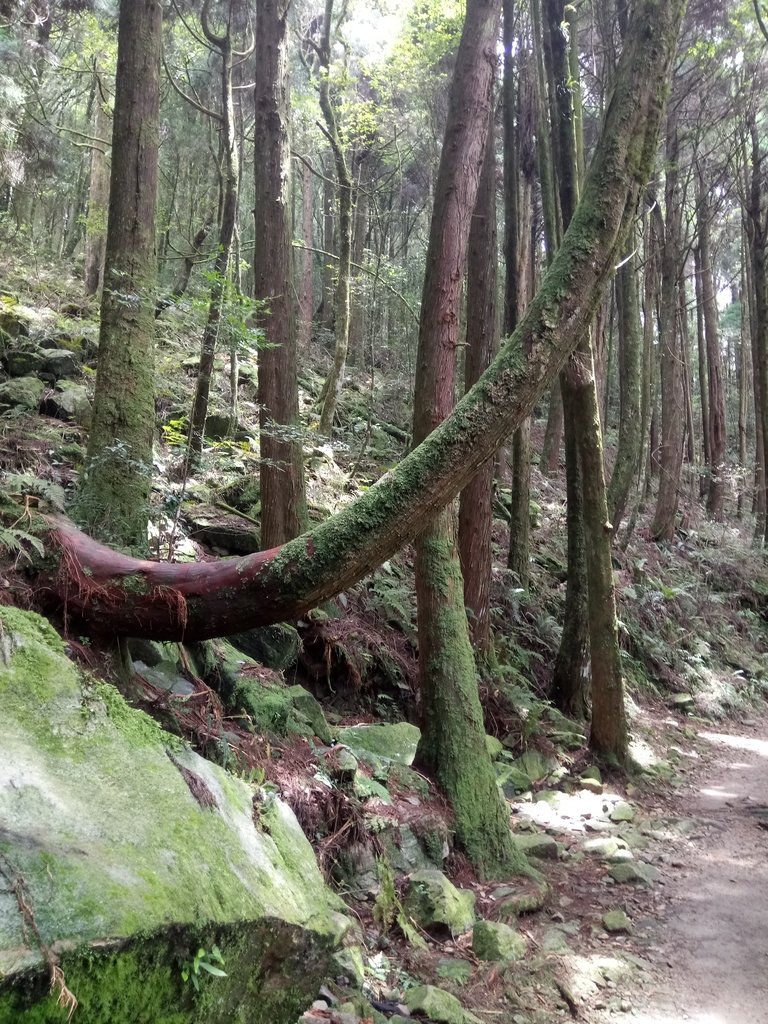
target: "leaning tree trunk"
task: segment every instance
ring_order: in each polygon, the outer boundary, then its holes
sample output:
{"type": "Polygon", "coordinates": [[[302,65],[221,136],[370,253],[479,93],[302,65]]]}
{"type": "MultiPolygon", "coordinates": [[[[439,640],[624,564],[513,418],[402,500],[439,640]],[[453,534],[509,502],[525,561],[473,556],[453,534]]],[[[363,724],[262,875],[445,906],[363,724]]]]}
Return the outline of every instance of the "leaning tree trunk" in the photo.
{"type": "Polygon", "coordinates": [[[303,450],[299,423],[297,342],[294,324],[291,279],[292,247],[289,220],[291,154],[289,133],[288,22],[291,0],[262,0],[257,7],[256,45],[255,128],[260,150],[255,163],[255,231],[257,246],[254,254],[255,298],[267,302],[267,311],[261,319],[268,345],[260,352],[258,372],[258,397],[260,412],[261,547],[273,548],[297,536],[307,525],[303,465],[303,450]]]}
{"type": "Polygon", "coordinates": [[[77,501],[77,516],[98,536],[122,547],[146,548],[154,430],[155,230],[158,153],[162,5],[156,0],[140,0],[120,7],[109,214],[108,218],[104,290],[102,295],[99,354],[93,415],[85,468],[77,501]]]}
{"type": "Polygon", "coordinates": [[[39,579],[38,595],[65,608],[80,632],[104,632],[161,639],[191,640],[224,635],[298,616],[357,581],[392,555],[451,501],[532,410],[590,324],[607,281],[618,262],[642,191],[652,175],[667,79],[686,0],[660,5],[654,0],[638,0],[619,66],[601,137],[586,180],[584,194],[562,243],[525,315],[488,370],[447,419],[382,480],[337,515],[279,549],[244,557],[192,564],[175,564],[136,560],[89,539],[68,523],[52,523],[50,543],[62,551],[57,569],[39,579]],[[531,359],[522,366],[518,355],[523,344],[530,344],[531,359]]]}
{"type": "MultiPolygon", "coordinates": [[[[468,630],[453,508],[449,506],[427,524],[415,543],[422,729],[417,759],[435,775],[452,805],[459,842],[482,875],[489,876],[523,869],[525,863],[512,842],[507,808],[499,789],[487,749],[473,653],[468,630]]],[[[445,134],[436,183],[421,308],[414,404],[414,442],[419,445],[449,415],[453,409],[462,276],[485,147],[491,97],[495,45],[502,0],[468,0],[465,21],[456,61],[445,134]]]]}
{"type": "MultiPolygon", "coordinates": [[[[466,299],[467,342],[465,366],[465,388],[473,386],[490,364],[498,346],[496,293],[497,289],[497,247],[495,189],[495,137],[492,106],[490,103],[486,148],[469,235],[466,299]]],[[[482,659],[488,655],[491,643],[490,622],[490,595],[492,560],[493,483],[494,463],[490,460],[461,492],[459,511],[459,549],[464,588],[464,603],[468,613],[471,638],[477,656],[482,659]]]]}

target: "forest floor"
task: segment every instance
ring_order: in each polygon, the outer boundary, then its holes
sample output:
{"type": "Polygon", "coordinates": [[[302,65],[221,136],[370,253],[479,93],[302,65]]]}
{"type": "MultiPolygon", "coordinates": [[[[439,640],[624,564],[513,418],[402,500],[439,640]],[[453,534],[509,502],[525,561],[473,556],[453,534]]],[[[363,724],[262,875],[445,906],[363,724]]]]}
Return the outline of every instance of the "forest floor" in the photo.
{"type": "MultiPolygon", "coordinates": [[[[639,973],[631,1000],[633,1019],[640,1024],[676,1024],[684,1020],[696,1024],[757,1024],[768,1020],[768,858],[768,717],[718,729],[702,728],[695,743],[701,756],[683,788],[669,802],[669,810],[682,816],[694,816],[701,826],[685,843],[676,844],[664,891],[664,904],[646,924],[645,940],[650,946],[651,971],[639,973]]],[[[590,1018],[596,1023],[607,1018],[600,1014],[590,1018]]]]}

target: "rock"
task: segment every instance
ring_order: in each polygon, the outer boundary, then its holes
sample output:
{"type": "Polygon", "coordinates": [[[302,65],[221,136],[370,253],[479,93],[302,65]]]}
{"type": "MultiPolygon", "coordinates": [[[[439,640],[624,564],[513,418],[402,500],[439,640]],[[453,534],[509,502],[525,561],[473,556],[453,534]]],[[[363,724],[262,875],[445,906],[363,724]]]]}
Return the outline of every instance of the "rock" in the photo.
{"type": "Polygon", "coordinates": [[[81,372],[79,356],[75,352],[64,349],[52,349],[41,349],[40,354],[44,359],[43,373],[50,376],[55,380],[78,377],[81,372]]]}
{"type": "Polygon", "coordinates": [[[512,920],[522,915],[537,912],[544,907],[550,891],[546,883],[537,883],[530,881],[521,883],[521,888],[517,891],[510,891],[512,887],[506,886],[493,892],[500,892],[499,901],[494,916],[504,920],[512,920]]]}
{"type": "Polygon", "coordinates": [[[602,924],[605,930],[610,933],[620,933],[629,934],[632,930],[632,926],[629,918],[623,910],[619,909],[615,909],[605,913],[602,918],[602,924]]]}
{"type": "Polygon", "coordinates": [[[546,756],[539,751],[531,748],[513,762],[513,766],[530,780],[527,789],[550,776],[558,767],[558,762],[553,758],[546,756]]]}
{"type": "Polygon", "coordinates": [[[358,754],[366,751],[381,757],[407,765],[412,765],[421,734],[418,728],[406,722],[389,724],[359,725],[338,730],[338,739],[358,754]]]}
{"type": "Polygon", "coordinates": [[[245,676],[238,680],[227,702],[235,709],[247,713],[254,725],[256,731],[271,732],[282,736],[297,735],[309,738],[316,736],[326,744],[331,742],[331,732],[323,714],[321,706],[311,694],[298,685],[289,687],[253,677],[245,676]]]}
{"type": "Polygon", "coordinates": [[[598,794],[602,794],[603,790],[603,786],[602,782],[596,779],[582,776],[579,780],[579,787],[592,793],[598,794]]]}
{"type": "Polygon", "coordinates": [[[475,925],[473,932],[472,947],[474,953],[480,960],[497,962],[518,960],[525,956],[527,945],[525,937],[513,928],[504,923],[483,921],[478,921],[475,925]]]}
{"type": "Polygon", "coordinates": [[[635,816],[635,811],[631,804],[624,801],[619,801],[612,809],[609,816],[611,821],[614,823],[628,822],[633,820],[635,816]]]}
{"type": "Polygon", "coordinates": [[[513,838],[514,844],[527,855],[541,859],[548,859],[557,860],[559,856],[559,846],[555,839],[548,835],[541,833],[526,834],[514,833],[513,838]]]}
{"type": "Polygon", "coordinates": [[[332,958],[331,973],[335,979],[343,978],[355,988],[361,988],[365,979],[365,962],[362,948],[356,944],[341,949],[334,953],[332,958]]]}
{"type": "Polygon", "coordinates": [[[413,989],[406,993],[406,1003],[412,1014],[417,1013],[438,1024],[479,1024],[478,1018],[464,1009],[456,997],[444,990],[430,985],[424,985],[413,989]]]}
{"type": "Polygon", "coordinates": [[[496,762],[494,766],[497,776],[497,781],[501,788],[507,798],[512,799],[519,793],[525,792],[531,788],[531,781],[528,776],[513,765],[496,762]]]}
{"type": "Polygon", "coordinates": [[[624,884],[637,884],[650,885],[659,878],[659,872],[651,866],[637,861],[624,861],[612,865],[609,870],[609,874],[616,882],[624,884]]]}
{"type": "Polygon", "coordinates": [[[669,707],[680,712],[686,713],[692,710],[695,705],[695,697],[689,693],[676,693],[667,698],[666,702],[669,707]]]}
{"type": "Polygon", "coordinates": [[[22,349],[18,348],[7,350],[5,357],[5,363],[9,377],[18,377],[33,376],[39,373],[44,367],[45,359],[41,353],[33,349],[22,349]]]}
{"type": "Polygon", "coordinates": [[[132,638],[127,641],[129,653],[134,661],[142,661],[146,666],[154,667],[158,665],[166,659],[166,650],[160,642],[144,639],[136,638],[132,638]]]}
{"type": "Polygon", "coordinates": [[[492,761],[496,761],[501,755],[504,749],[502,742],[494,736],[486,735],[485,739],[487,751],[492,761]]]}
{"type": "Polygon", "coordinates": [[[30,324],[33,318],[31,311],[20,305],[11,297],[3,295],[0,299],[0,335],[4,334],[11,338],[25,337],[29,336],[30,324]]]}
{"type": "Polygon", "coordinates": [[[554,926],[546,929],[541,940],[541,948],[543,952],[565,955],[570,955],[573,951],[568,943],[563,930],[561,927],[554,926]]]}
{"type": "Polygon", "coordinates": [[[185,677],[181,676],[177,670],[175,661],[162,661],[154,666],[150,666],[137,659],[134,663],[134,671],[158,689],[166,691],[173,695],[184,697],[190,696],[196,692],[196,687],[185,677]]]}
{"type": "Polygon", "coordinates": [[[586,840],[582,845],[582,849],[587,853],[595,854],[602,859],[610,862],[622,860],[632,859],[632,855],[625,840],[612,836],[606,836],[586,840]]]}
{"type": "Polygon", "coordinates": [[[69,381],[61,381],[54,391],[48,393],[41,404],[40,410],[42,414],[69,422],[75,422],[82,426],[87,428],[90,424],[92,412],[92,405],[85,386],[69,381]]]}
{"type": "Polygon", "coordinates": [[[13,409],[28,411],[37,411],[44,389],[44,383],[35,377],[19,377],[0,384],[0,413],[13,409]]]}
{"type": "Polygon", "coordinates": [[[415,921],[418,926],[426,930],[437,928],[448,929],[453,937],[463,934],[471,929],[475,921],[474,910],[475,896],[473,892],[457,889],[441,871],[424,869],[415,872],[408,878],[402,904],[406,912],[415,921]]]}
{"type": "Polygon", "coordinates": [[[222,1024],[238,1019],[293,1024],[317,992],[349,920],[339,913],[343,906],[324,884],[313,851],[290,809],[277,798],[261,811],[261,829],[254,825],[251,787],[193,753],[144,714],[129,707],[111,685],[80,676],[50,625],[38,615],[0,606],[0,713],[3,723],[3,756],[0,765],[0,849],[7,878],[0,889],[0,1021],[64,1019],[49,992],[49,968],[40,946],[55,949],[67,985],[79,1000],[83,1021],[133,1024],[137,1021],[222,1024]],[[202,977],[199,1000],[183,980],[181,967],[214,943],[220,948],[226,977],[202,977]],[[20,884],[35,928],[26,925],[11,883],[20,884]]]}
{"type": "Polygon", "coordinates": [[[593,765],[588,767],[581,773],[580,778],[582,780],[590,780],[602,783],[602,778],[600,770],[597,766],[593,765]]]}
{"type": "Polygon", "coordinates": [[[230,553],[243,555],[254,553],[260,550],[260,533],[258,527],[239,517],[211,505],[197,504],[187,504],[182,514],[188,533],[194,540],[230,553]]]}
{"type": "Polygon", "coordinates": [[[295,663],[301,650],[301,640],[295,627],[288,624],[280,623],[237,634],[230,638],[230,642],[239,650],[255,661],[277,671],[284,671],[295,663]]]}

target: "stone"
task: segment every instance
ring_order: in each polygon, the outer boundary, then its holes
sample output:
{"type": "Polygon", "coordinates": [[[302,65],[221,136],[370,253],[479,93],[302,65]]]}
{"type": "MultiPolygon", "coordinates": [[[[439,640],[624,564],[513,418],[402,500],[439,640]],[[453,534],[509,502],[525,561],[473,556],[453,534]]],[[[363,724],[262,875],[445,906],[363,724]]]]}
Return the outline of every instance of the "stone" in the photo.
{"type": "Polygon", "coordinates": [[[8,374],[12,377],[23,377],[36,375],[44,368],[45,357],[35,349],[9,349],[5,355],[5,363],[8,374]]]}
{"type": "Polygon", "coordinates": [[[475,894],[470,891],[457,889],[443,873],[437,870],[423,869],[412,873],[407,880],[403,901],[404,909],[417,925],[425,930],[435,929],[448,930],[454,938],[468,931],[473,927],[475,917],[474,912],[475,894]]]}
{"type": "Polygon", "coordinates": [[[301,640],[295,627],[286,623],[280,623],[254,629],[229,637],[232,645],[255,661],[276,671],[283,671],[295,664],[301,649],[301,640]]]}
{"type": "Polygon", "coordinates": [[[353,726],[339,730],[337,735],[339,740],[349,747],[357,754],[368,752],[386,759],[410,766],[413,762],[421,734],[417,727],[406,722],[353,726]]]}
{"type": "Polygon", "coordinates": [[[588,767],[581,773],[580,778],[582,780],[590,780],[598,782],[602,782],[602,776],[599,767],[593,765],[588,767]]]}
{"type": "Polygon", "coordinates": [[[134,671],[158,689],[166,691],[172,695],[184,697],[190,696],[196,692],[195,686],[187,679],[178,673],[175,661],[162,661],[152,667],[139,660],[134,660],[134,671]]]}
{"type": "Polygon", "coordinates": [[[41,404],[40,410],[42,414],[67,422],[74,422],[86,428],[90,425],[92,410],[92,405],[85,386],[69,381],[61,381],[54,391],[48,393],[41,404]]]}
{"type": "Polygon", "coordinates": [[[509,925],[501,922],[478,921],[475,925],[473,932],[472,947],[474,953],[480,960],[496,962],[504,962],[518,960],[525,956],[527,945],[525,937],[509,925]]]}
{"type": "Polygon", "coordinates": [[[559,845],[553,837],[542,833],[525,834],[515,833],[513,837],[514,844],[528,856],[544,859],[557,860],[559,856],[559,845]]]}
{"type": "Polygon", "coordinates": [[[333,955],[331,965],[331,973],[338,983],[339,978],[344,979],[355,988],[361,988],[365,979],[365,962],[363,950],[359,945],[349,945],[337,951],[333,955]]]}
{"type": "Polygon", "coordinates": [[[497,738],[490,735],[486,735],[485,740],[488,753],[492,761],[496,761],[501,755],[504,749],[502,742],[497,738]]]}
{"type": "Polygon", "coordinates": [[[666,703],[671,709],[686,713],[692,710],[695,705],[695,697],[689,693],[676,693],[667,698],[666,703]]]}
{"type": "Polygon", "coordinates": [[[11,338],[28,337],[30,332],[30,325],[33,319],[32,311],[18,304],[11,296],[1,296],[0,301],[0,334],[4,334],[11,338]]]}
{"type": "Polygon", "coordinates": [[[530,749],[513,762],[513,766],[530,780],[527,788],[548,778],[558,767],[558,763],[554,758],[549,757],[534,749],[530,749]]]}
{"type": "Polygon", "coordinates": [[[155,667],[165,660],[169,660],[166,656],[166,650],[162,644],[156,641],[139,638],[132,638],[127,641],[129,653],[134,661],[141,661],[145,664],[151,667],[155,667]]]}
{"type": "Polygon", "coordinates": [[[7,877],[0,888],[0,1021],[59,1020],[55,994],[49,995],[49,967],[41,947],[54,948],[67,985],[79,1000],[81,1018],[95,1023],[132,1024],[137,1021],[226,1024],[237,1018],[292,1024],[315,996],[350,921],[340,913],[344,905],[325,885],[311,847],[289,807],[277,797],[261,810],[259,829],[254,823],[252,787],[198,756],[144,713],[129,707],[113,686],[79,674],[55,631],[41,616],[0,606],[0,712],[3,724],[3,756],[0,762],[0,852],[7,877]],[[182,978],[182,967],[213,942],[219,947],[226,977],[202,977],[199,997],[182,978]],[[22,886],[35,928],[25,925],[11,882],[22,886]]]}
{"type": "Polygon", "coordinates": [[[531,788],[531,781],[525,773],[512,765],[496,762],[494,765],[497,777],[497,782],[501,788],[505,796],[510,799],[514,799],[518,794],[526,791],[531,788]]]}
{"type": "Polygon", "coordinates": [[[582,848],[584,852],[594,854],[607,861],[611,861],[617,859],[631,859],[631,851],[628,850],[626,841],[618,837],[610,836],[600,837],[588,839],[582,843],[582,848]],[[628,858],[626,856],[617,858],[618,853],[629,854],[628,858]]]}
{"type": "Polygon", "coordinates": [[[55,380],[78,377],[81,373],[80,358],[75,352],[64,349],[52,349],[41,349],[40,354],[44,359],[43,373],[50,376],[55,380]]]}
{"type": "Polygon", "coordinates": [[[620,909],[614,909],[605,913],[602,918],[602,924],[605,930],[610,933],[627,934],[631,933],[632,927],[630,920],[626,913],[620,909]]]}
{"type": "Polygon", "coordinates": [[[332,743],[330,729],[323,714],[322,707],[311,694],[299,685],[289,687],[252,676],[244,676],[238,679],[227,703],[235,709],[246,713],[250,718],[257,732],[271,732],[281,736],[297,735],[309,738],[316,736],[325,744],[332,743]]]}
{"type": "Polygon", "coordinates": [[[406,1005],[411,1012],[427,1018],[436,1024],[479,1024],[478,1018],[464,1009],[458,999],[448,992],[435,986],[423,985],[410,990],[406,994],[406,1005]]]}
{"type": "MultiPolygon", "coordinates": [[[[513,920],[520,916],[540,911],[545,905],[550,892],[549,887],[546,883],[525,882],[519,891],[507,894],[500,897],[494,916],[504,920],[513,920]]],[[[506,890],[510,887],[502,887],[506,890]]]]}
{"type": "Polygon", "coordinates": [[[609,870],[609,875],[617,882],[623,884],[641,884],[649,886],[659,878],[659,872],[650,865],[636,861],[624,861],[612,865],[609,870]]]}
{"type": "Polygon", "coordinates": [[[541,949],[543,952],[552,953],[563,955],[570,955],[573,951],[567,941],[564,931],[561,927],[554,926],[546,929],[541,940],[541,949]]]}
{"type": "Polygon", "coordinates": [[[232,554],[243,555],[254,553],[260,550],[260,532],[257,526],[238,516],[211,505],[187,503],[184,508],[182,516],[190,537],[200,543],[215,547],[232,554]]]}
{"type": "Polygon", "coordinates": [[[579,787],[592,793],[597,794],[602,794],[603,790],[603,786],[602,782],[596,779],[582,776],[579,780],[579,787]]]}
{"type": "Polygon", "coordinates": [[[634,820],[635,815],[635,811],[631,804],[624,801],[619,801],[612,809],[609,816],[611,821],[614,823],[628,822],[634,820]]]}
{"type": "Polygon", "coordinates": [[[14,409],[25,411],[37,411],[44,389],[44,383],[36,377],[19,377],[0,384],[0,413],[14,409]]]}

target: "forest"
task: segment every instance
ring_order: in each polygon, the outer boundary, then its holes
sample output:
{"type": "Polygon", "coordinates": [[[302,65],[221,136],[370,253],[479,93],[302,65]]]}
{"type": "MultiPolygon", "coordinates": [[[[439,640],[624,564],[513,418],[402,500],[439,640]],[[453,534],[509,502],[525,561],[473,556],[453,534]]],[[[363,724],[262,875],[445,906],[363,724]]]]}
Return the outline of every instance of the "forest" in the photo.
{"type": "Polygon", "coordinates": [[[0,998],[0,1024],[323,1024],[608,1021],[628,1015],[645,1024],[757,1024],[765,1015],[764,927],[768,890],[761,840],[768,825],[768,481],[768,5],[760,0],[77,0],[0,0],[0,998]]]}

